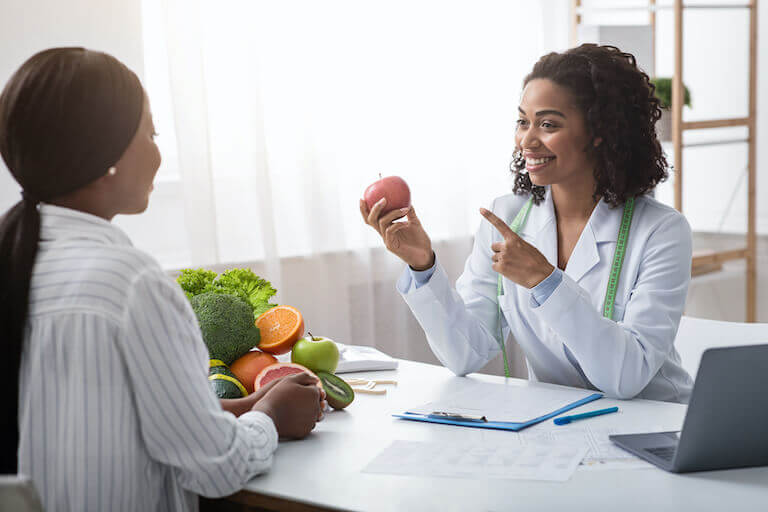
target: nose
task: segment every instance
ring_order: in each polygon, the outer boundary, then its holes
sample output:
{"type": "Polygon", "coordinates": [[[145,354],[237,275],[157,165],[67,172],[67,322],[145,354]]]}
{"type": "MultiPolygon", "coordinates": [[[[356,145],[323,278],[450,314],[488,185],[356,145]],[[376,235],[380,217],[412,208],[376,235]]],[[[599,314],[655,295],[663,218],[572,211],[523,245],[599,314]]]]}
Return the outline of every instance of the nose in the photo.
{"type": "Polygon", "coordinates": [[[536,132],[536,128],[530,127],[518,136],[521,138],[519,139],[519,145],[520,149],[535,148],[541,145],[536,132]]]}

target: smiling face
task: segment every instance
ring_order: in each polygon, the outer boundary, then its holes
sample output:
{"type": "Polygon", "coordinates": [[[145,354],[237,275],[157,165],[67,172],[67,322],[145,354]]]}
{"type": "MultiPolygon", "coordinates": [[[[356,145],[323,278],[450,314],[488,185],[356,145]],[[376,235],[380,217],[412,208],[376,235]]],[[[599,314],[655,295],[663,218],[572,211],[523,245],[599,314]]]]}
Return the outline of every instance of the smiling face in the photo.
{"type": "Polygon", "coordinates": [[[547,79],[535,79],[528,82],[523,91],[519,108],[519,116],[515,139],[516,145],[522,152],[531,181],[535,185],[565,185],[586,180],[594,182],[593,171],[594,163],[587,155],[585,150],[591,142],[584,116],[578,107],[570,91],[547,79]]]}

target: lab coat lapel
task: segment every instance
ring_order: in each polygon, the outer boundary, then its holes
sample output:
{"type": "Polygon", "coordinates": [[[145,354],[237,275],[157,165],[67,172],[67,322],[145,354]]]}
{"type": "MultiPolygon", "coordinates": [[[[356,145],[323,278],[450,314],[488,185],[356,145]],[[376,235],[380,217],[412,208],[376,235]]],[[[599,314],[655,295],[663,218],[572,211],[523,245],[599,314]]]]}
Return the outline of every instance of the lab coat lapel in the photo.
{"type": "Polygon", "coordinates": [[[579,282],[584,275],[597,265],[600,261],[600,257],[595,237],[592,228],[591,219],[584,228],[566,266],[565,272],[575,281],[579,282]]]}
{"type": "Polygon", "coordinates": [[[545,198],[543,202],[533,207],[526,223],[521,230],[522,237],[533,244],[546,258],[553,265],[557,265],[557,236],[554,211],[554,207],[549,188],[547,188],[545,198]]]}
{"type": "Polygon", "coordinates": [[[565,272],[577,282],[600,262],[600,252],[597,244],[607,242],[616,242],[618,230],[621,220],[623,208],[612,208],[601,199],[596,206],[576,245],[567,265],[565,272]]]}

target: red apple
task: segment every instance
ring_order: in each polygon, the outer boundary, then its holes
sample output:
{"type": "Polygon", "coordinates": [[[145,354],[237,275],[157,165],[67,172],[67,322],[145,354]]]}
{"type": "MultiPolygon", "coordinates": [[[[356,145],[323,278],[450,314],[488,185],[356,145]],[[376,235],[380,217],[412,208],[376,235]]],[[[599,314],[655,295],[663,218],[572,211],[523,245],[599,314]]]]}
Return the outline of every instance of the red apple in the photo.
{"type": "Polygon", "coordinates": [[[384,196],[387,202],[380,214],[385,214],[396,209],[404,208],[410,206],[410,191],[406,182],[401,178],[397,176],[387,176],[380,179],[366,188],[363,197],[369,210],[384,196]]]}

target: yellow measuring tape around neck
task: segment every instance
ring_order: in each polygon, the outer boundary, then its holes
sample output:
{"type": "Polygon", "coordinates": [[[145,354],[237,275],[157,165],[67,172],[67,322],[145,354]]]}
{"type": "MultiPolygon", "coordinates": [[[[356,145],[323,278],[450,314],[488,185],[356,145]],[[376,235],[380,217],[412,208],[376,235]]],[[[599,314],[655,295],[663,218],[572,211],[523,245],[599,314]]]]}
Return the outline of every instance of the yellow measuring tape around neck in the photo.
{"type": "MultiPolygon", "coordinates": [[[[634,210],[635,198],[628,198],[624,205],[621,224],[619,228],[614,256],[606,292],[603,310],[603,317],[613,320],[614,303],[626,249],[628,237],[634,210]]],[[[526,221],[533,204],[533,198],[529,198],[517,214],[510,225],[510,229],[517,234],[526,221]]],[[[498,304],[499,342],[503,357],[505,376],[510,378],[510,374],[502,328],[502,317],[500,301],[496,300],[498,304]]],[[[503,295],[502,275],[499,273],[497,283],[497,297],[503,295]]]]}

